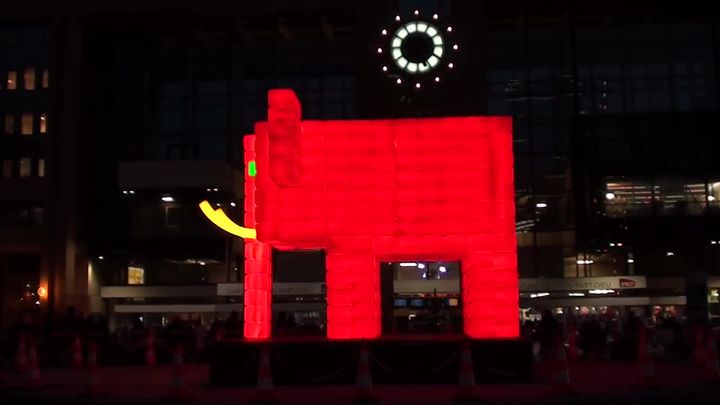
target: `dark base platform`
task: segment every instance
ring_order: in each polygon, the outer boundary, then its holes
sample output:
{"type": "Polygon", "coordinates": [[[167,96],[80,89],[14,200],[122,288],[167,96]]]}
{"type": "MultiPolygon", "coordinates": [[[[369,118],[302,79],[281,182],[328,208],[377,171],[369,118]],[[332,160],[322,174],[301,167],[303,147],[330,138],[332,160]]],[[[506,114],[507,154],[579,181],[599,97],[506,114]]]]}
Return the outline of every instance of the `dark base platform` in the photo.
{"type": "MultiPolygon", "coordinates": [[[[322,338],[274,338],[269,341],[236,340],[220,342],[209,352],[210,384],[216,386],[256,386],[260,351],[263,345],[268,345],[272,376],[275,385],[351,385],[355,382],[360,346],[365,343],[368,347],[373,384],[456,384],[459,379],[461,348],[466,339],[462,336],[396,336],[364,341],[352,340],[329,340],[322,338]]],[[[531,344],[517,340],[471,340],[471,347],[476,383],[515,383],[532,381],[533,360],[531,344]]]]}

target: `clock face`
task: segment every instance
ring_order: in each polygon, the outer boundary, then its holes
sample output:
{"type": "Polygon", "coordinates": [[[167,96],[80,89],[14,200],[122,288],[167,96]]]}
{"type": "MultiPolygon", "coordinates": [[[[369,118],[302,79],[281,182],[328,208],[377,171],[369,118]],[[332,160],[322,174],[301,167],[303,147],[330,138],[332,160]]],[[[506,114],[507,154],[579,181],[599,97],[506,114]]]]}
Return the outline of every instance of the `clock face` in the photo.
{"type": "Polygon", "coordinates": [[[387,27],[380,30],[381,38],[377,48],[377,54],[381,62],[380,70],[398,87],[410,86],[416,90],[441,85],[443,74],[453,72],[459,46],[452,38],[454,31],[452,26],[441,22],[439,15],[435,13],[424,19],[419,10],[415,10],[409,22],[403,22],[400,15],[395,16],[394,23],[391,27],[387,27]]]}
{"type": "Polygon", "coordinates": [[[439,30],[431,24],[421,21],[413,21],[400,26],[395,32],[391,40],[390,50],[392,58],[397,67],[403,71],[410,74],[418,74],[425,73],[436,68],[442,59],[444,51],[444,40],[439,30]]]}

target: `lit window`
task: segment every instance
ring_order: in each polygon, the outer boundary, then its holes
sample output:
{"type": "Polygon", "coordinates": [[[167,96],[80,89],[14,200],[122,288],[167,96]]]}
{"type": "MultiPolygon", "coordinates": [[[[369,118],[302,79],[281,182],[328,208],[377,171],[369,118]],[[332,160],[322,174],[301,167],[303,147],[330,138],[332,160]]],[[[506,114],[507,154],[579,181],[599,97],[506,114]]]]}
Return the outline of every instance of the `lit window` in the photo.
{"type": "Polygon", "coordinates": [[[32,135],[33,133],[33,114],[31,113],[23,113],[21,119],[21,134],[24,135],[32,135]]]}
{"type": "Polygon", "coordinates": [[[33,68],[27,68],[24,72],[23,80],[24,84],[24,89],[27,90],[35,90],[35,69],[33,68]]]}
{"type": "Polygon", "coordinates": [[[42,113],[41,115],[40,113],[39,132],[43,134],[46,133],[47,129],[47,115],[46,113],[42,113]]]}
{"type": "Polygon", "coordinates": [[[48,88],[49,82],[49,71],[46,69],[45,68],[42,72],[42,85],[41,83],[42,88],[48,88]]]}
{"type": "Polygon", "coordinates": [[[42,158],[38,160],[38,168],[37,166],[38,172],[38,177],[45,177],[45,160],[42,158]]]}
{"type": "Polygon", "coordinates": [[[4,160],[3,163],[3,177],[6,178],[11,178],[13,173],[12,174],[13,168],[13,164],[12,160],[4,160]]]}
{"type": "Polygon", "coordinates": [[[18,160],[19,164],[19,177],[30,177],[32,173],[32,159],[30,158],[22,158],[18,160]]]}
{"type": "Polygon", "coordinates": [[[7,134],[14,134],[15,119],[14,115],[10,114],[6,114],[4,118],[4,133],[7,134]]]}
{"type": "Polygon", "coordinates": [[[17,89],[17,72],[15,71],[8,71],[7,76],[7,89],[9,90],[13,90],[17,89]]]}
{"type": "Polygon", "coordinates": [[[128,266],[128,284],[133,285],[140,285],[144,284],[144,269],[140,267],[128,266]]]}

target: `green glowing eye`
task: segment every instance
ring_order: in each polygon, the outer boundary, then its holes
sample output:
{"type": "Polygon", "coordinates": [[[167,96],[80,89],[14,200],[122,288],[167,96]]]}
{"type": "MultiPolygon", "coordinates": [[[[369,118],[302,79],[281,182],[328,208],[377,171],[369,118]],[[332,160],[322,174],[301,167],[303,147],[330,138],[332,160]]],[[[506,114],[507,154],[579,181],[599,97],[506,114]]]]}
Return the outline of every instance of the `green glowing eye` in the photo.
{"type": "Polygon", "coordinates": [[[257,173],[256,162],[253,160],[248,163],[248,175],[252,177],[255,177],[257,173]]]}

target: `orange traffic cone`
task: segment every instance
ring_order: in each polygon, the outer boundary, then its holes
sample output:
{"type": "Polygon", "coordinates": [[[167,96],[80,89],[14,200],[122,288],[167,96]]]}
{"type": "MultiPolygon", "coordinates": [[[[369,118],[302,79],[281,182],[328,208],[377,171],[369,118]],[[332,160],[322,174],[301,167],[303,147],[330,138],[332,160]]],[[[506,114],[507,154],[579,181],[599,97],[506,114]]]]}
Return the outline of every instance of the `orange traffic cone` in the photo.
{"type": "Polygon", "coordinates": [[[555,350],[554,357],[551,363],[551,367],[553,390],[554,393],[560,395],[570,395],[575,393],[570,386],[570,375],[566,352],[562,339],[558,338],[554,346],[555,350]]]}
{"type": "Polygon", "coordinates": [[[705,366],[707,357],[706,346],[704,343],[703,334],[703,329],[699,326],[694,329],[695,343],[693,355],[693,364],[697,366],[701,367],[705,366]]]}
{"type": "Polygon", "coordinates": [[[82,342],[80,336],[76,334],[73,344],[72,351],[71,368],[76,369],[82,369],[83,365],[82,342]]]}
{"type": "Polygon", "coordinates": [[[36,389],[40,388],[42,385],[40,381],[40,373],[39,369],[37,351],[36,342],[33,340],[28,343],[28,366],[26,372],[26,388],[36,389]]]}
{"type": "Polygon", "coordinates": [[[258,369],[257,380],[256,403],[272,403],[274,399],[273,396],[273,383],[269,352],[269,346],[265,343],[261,348],[258,369]]]}
{"type": "Polygon", "coordinates": [[[98,366],[97,355],[97,347],[95,342],[89,340],[88,345],[88,349],[86,365],[87,377],[85,386],[84,395],[88,397],[97,397],[103,393],[99,386],[98,366]]]}
{"type": "Polygon", "coordinates": [[[150,366],[154,366],[156,363],[156,359],[154,341],[154,333],[151,331],[147,333],[145,341],[145,361],[146,365],[150,366]]]}
{"type": "Polygon", "coordinates": [[[657,381],[652,352],[652,347],[648,342],[648,334],[645,326],[641,326],[639,330],[639,340],[637,358],[641,368],[642,376],[639,386],[645,388],[652,388],[657,387],[658,383],[657,381]]]}
{"type": "Polygon", "coordinates": [[[717,340],[713,335],[711,330],[706,334],[707,340],[707,354],[705,364],[705,373],[704,380],[711,382],[716,382],[720,381],[720,367],[718,355],[717,340]]]}
{"type": "Polygon", "coordinates": [[[476,399],[476,388],[474,372],[474,367],[471,348],[471,342],[467,340],[462,343],[461,352],[461,358],[459,376],[459,380],[457,400],[460,401],[472,401],[476,399]]]}
{"type": "Polygon", "coordinates": [[[567,334],[567,356],[569,361],[576,361],[578,358],[577,331],[574,323],[568,323],[567,334]]]}
{"type": "Polygon", "coordinates": [[[182,346],[179,342],[175,347],[171,372],[171,378],[169,396],[170,399],[177,399],[181,400],[190,398],[190,394],[186,386],[186,375],[183,357],[183,351],[182,346]]]}
{"type": "Polygon", "coordinates": [[[15,359],[15,365],[17,370],[21,372],[27,371],[28,363],[27,354],[26,339],[24,335],[20,335],[18,338],[18,345],[16,354],[15,359]]]}
{"type": "Polygon", "coordinates": [[[363,341],[360,346],[358,361],[358,368],[356,376],[356,385],[353,397],[353,403],[374,403],[377,401],[373,394],[372,379],[372,375],[369,360],[369,352],[366,343],[363,341]]]}

